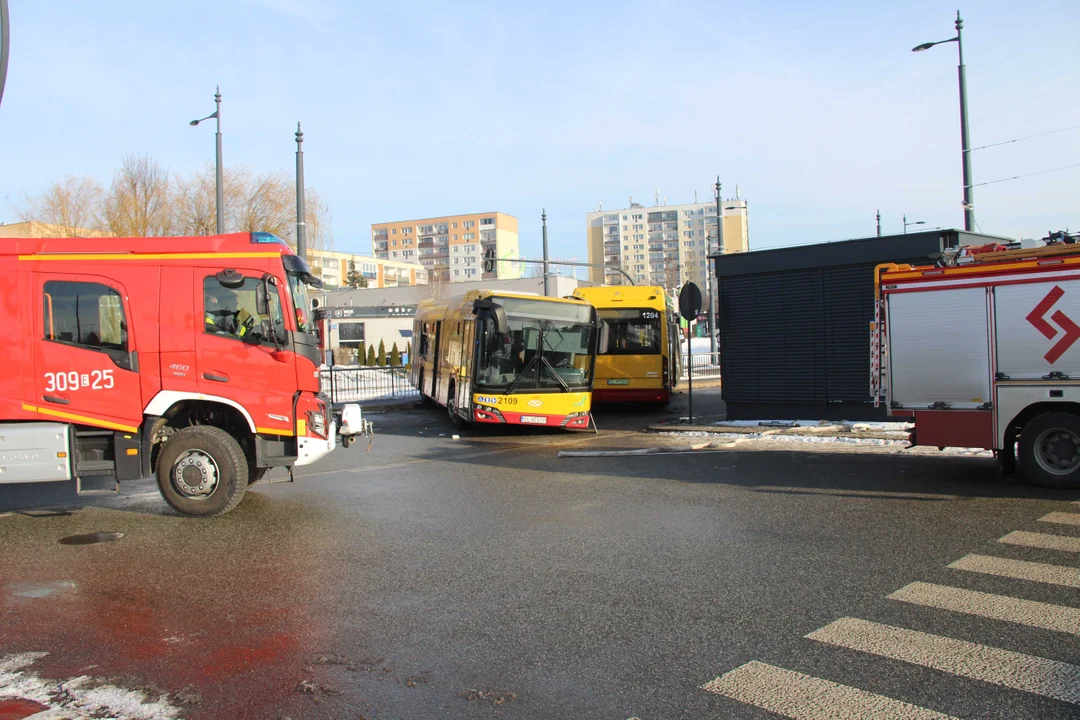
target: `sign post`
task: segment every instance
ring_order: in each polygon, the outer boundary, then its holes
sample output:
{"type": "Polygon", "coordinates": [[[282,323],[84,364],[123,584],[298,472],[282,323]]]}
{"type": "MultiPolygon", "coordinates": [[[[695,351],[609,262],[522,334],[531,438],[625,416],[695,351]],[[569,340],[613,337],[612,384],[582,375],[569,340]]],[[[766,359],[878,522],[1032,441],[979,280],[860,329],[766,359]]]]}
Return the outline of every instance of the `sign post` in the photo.
{"type": "Polygon", "coordinates": [[[679,295],[679,310],[681,317],[687,321],[688,349],[688,375],[689,423],[693,423],[692,394],[692,369],[693,363],[692,354],[692,340],[689,336],[691,324],[699,315],[702,305],[702,295],[700,289],[692,282],[688,282],[682,288],[679,295]]]}

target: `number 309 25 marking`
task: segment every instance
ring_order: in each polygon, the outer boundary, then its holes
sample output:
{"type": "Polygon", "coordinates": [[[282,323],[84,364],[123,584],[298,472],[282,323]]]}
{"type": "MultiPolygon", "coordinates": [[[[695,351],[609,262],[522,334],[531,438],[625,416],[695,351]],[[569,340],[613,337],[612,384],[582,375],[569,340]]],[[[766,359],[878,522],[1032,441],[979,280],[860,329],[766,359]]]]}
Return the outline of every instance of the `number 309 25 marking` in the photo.
{"type": "Polygon", "coordinates": [[[44,374],[44,379],[46,384],[45,391],[50,392],[76,391],[80,389],[100,390],[113,388],[115,383],[112,369],[105,370],[94,370],[89,373],[80,374],[74,371],[54,373],[50,372],[44,374]]]}

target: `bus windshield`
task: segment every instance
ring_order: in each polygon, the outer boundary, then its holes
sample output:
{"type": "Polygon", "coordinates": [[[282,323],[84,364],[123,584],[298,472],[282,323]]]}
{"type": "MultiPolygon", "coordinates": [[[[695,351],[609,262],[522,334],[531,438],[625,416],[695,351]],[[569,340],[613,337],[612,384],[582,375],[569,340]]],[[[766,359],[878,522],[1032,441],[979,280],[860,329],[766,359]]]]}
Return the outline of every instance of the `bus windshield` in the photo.
{"type": "Polygon", "coordinates": [[[485,391],[507,394],[515,392],[544,390],[566,392],[587,390],[591,387],[596,330],[592,307],[582,304],[559,303],[517,298],[494,298],[506,310],[507,320],[506,327],[496,331],[494,321],[489,317],[480,324],[480,346],[475,385],[485,391]]]}
{"type": "Polygon", "coordinates": [[[607,328],[607,338],[606,347],[599,348],[598,353],[612,355],[655,355],[661,353],[661,323],[663,314],[660,310],[645,308],[604,308],[598,310],[600,320],[607,328]]]}

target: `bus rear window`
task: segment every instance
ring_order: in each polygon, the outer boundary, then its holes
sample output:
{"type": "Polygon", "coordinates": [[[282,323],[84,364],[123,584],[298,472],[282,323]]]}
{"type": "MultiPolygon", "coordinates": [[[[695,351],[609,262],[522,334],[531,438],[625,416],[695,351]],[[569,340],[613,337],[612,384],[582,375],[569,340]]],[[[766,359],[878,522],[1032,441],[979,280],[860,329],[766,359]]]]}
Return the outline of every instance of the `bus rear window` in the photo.
{"type": "Polygon", "coordinates": [[[607,347],[601,347],[598,354],[617,355],[638,355],[661,354],[661,332],[662,312],[655,309],[621,309],[600,309],[598,312],[601,322],[607,326],[607,347]]]}

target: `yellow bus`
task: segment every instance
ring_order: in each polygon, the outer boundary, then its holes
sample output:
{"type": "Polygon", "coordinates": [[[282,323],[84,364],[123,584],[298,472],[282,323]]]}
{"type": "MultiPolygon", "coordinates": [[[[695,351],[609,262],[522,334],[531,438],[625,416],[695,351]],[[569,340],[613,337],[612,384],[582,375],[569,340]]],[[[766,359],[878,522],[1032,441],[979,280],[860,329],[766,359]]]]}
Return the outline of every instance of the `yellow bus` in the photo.
{"type": "Polygon", "coordinates": [[[458,298],[425,300],[418,305],[414,323],[414,348],[416,355],[410,371],[411,381],[423,398],[445,407],[454,426],[465,422],[546,426],[570,429],[586,429],[590,426],[591,395],[598,331],[597,311],[583,300],[552,298],[513,292],[473,290],[458,298]]]}
{"type": "Polygon", "coordinates": [[[593,396],[596,402],[648,402],[667,403],[678,381],[680,370],[680,342],[678,321],[663,288],[656,286],[598,286],[577,288],[572,295],[595,306],[601,325],[601,341],[598,350],[593,396]]]}

